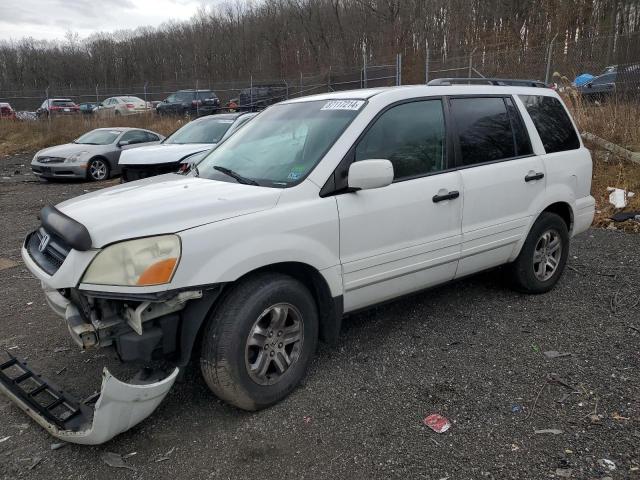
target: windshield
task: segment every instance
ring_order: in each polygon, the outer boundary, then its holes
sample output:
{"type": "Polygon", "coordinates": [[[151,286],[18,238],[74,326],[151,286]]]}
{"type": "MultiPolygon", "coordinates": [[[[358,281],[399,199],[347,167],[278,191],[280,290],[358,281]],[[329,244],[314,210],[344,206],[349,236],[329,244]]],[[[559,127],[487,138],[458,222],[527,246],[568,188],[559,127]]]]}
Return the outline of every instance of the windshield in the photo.
{"type": "Polygon", "coordinates": [[[117,131],[98,129],[99,130],[94,130],[87,133],[78,138],[74,143],[80,144],[84,144],[105,145],[113,143],[120,134],[122,132],[117,131]]]}
{"type": "Polygon", "coordinates": [[[52,106],[66,107],[70,107],[75,105],[73,101],[69,100],[54,100],[50,102],[52,106]]]}
{"type": "Polygon", "coordinates": [[[125,102],[131,102],[140,103],[144,103],[144,101],[138,97],[131,96],[127,96],[125,97],[119,97],[125,102]]]}
{"type": "Polygon", "coordinates": [[[264,186],[285,187],[296,183],[311,171],[358,113],[365,101],[359,100],[323,100],[273,106],[262,113],[223,142],[198,164],[198,175],[205,178],[229,181],[231,177],[220,170],[231,170],[239,176],[264,186]]]}
{"type": "Polygon", "coordinates": [[[182,102],[191,101],[194,97],[193,93],[189,92],[177,92],[173,94],[172,94],[167,98],[167,102],[182,102]]]}
{"type": "Polygon", "coordinates": [[[233,119],[222,119],[212,120],[208,119],[195,121],[188,123],[169,136],[164,142],[166,144],[180,144],[203,143],[217,143],[223,136],[233,123],[233,119]]]}

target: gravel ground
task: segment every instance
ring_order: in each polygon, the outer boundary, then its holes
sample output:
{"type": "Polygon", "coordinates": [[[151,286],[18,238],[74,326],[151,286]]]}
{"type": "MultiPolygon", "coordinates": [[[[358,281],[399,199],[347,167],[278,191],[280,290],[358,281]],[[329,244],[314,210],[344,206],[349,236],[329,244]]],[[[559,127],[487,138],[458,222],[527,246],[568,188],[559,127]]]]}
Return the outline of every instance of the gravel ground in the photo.
{"type": "MultiPolygon", "coordinates": [[[[640,304],[640,237],[614,231],[592,230],[573,240],[569,266],[555,291],[541,296],[525,296],[507,289],[499,271],[483,274],[355,315],[345,320],[339,347],[321,345],[305,383],[282,403],[259,413],[245,413],[222,404],[208,390],[195,369],[188,373],[184,383],[176,385],[160,408],[145,422],[101,447],[68,446],[51,451],[54,440],[4,397],[0,398],[0,478],[112,479],[137,478],[339,478],[360,479],[406,478],[443,479],[640,478],[640,304]],[[423,425],[424,416],[436,412],[449,418],[453,427],[439,435],[423,425]],[[125,455],[131,470],[108,467],[100,458],[106,451],[125,455]],[[543,352],[554,350],[572,355],[547,360],[543,352]],[[571,388],[550,380],[554,372],[571,388]],[[562,433],[534,433],[543,429],[556,429],[562,433]],[[611,460],[616,470],[610,470],[602,459],[611,460]]],[[[109,184],[41,184],[28,174],[29,155],[0,159],[0,285],[0,347],[28,359],[31,364],[81,398],[99,388],[101,368],[106,365],[117,375],[124,368],[102,351],[80,352],[74,347],[63,324],[45,305],[39,286],[20,262],[19,247],[24,236],[37,225],[36,215],[41,207],[109,184]]]]}

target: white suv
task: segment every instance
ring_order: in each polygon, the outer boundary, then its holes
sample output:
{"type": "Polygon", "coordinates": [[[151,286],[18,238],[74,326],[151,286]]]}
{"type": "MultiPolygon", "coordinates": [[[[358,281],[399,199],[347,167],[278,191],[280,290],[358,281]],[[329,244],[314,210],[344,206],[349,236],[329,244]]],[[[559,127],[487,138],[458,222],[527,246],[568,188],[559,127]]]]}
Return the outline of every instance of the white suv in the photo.
{"type": "MultiPolygon", "coordinates": [[[[99,443],[140,421],[163,399],[179,372],[192,358],[199,363],[205,380],[218,397],[244,410],[262,409],[284,398],[300,381],[314,353],[318,337],[334,343],[345,314],[507,263],[515,287],[527,293],[543,293],[555,286],[566,264],[571,237],[589,228],[595,211],[590,191],[592,162],[559,95],[547,87],[471,86],[414,86],[341,92],[289,100],[271,107],[209,154],[187,175],[169,174],[97,191],[42,210],[42,226],[27,237],[21,254],[28,268],[41,280],[50,306],[65,318],[72,336],[81,347],[109,346],[125,361],[166,360],[175,370],[129,384],[115,381],[106,371],[101,397],[92,414],[73,425],[60,421],[54,435],[81,443],[99,443]],[[106,410],[118,398],[118,416],[106,410]]],[[[53,421],[14,391],[13,399],[51,431],[53,421]]]]}

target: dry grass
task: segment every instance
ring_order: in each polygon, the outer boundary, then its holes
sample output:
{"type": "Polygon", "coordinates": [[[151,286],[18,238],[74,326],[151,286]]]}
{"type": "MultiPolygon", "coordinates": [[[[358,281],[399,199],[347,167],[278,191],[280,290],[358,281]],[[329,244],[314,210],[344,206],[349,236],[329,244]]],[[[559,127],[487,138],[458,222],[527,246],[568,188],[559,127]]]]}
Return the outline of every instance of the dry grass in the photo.
{"type": "MultiPolygon", "coordinates": [[[[588,148],[592,149],[593,165],[592,194],[596,200],[596,214],[594,226],[615,228],[631,232],[640,232],[640,223],[633,221],[615,223],[609,220],[610,216],[618,211],[609,203],[607,187],[614,187],[634,192],[636,197],[630,198],[627,207],[621,211],[640,211],[640,165],[604,150],[594,144],[585,141],[588,148]]],[[[623,102],[612,100],[599,104],[591,102],[582,102],[573,95],[566,99],[581,132],[589,132],[629,150],[640,152],[640,102],[623,102]]]]}
{"type": "Polygon", "coordinates": [[[52,117],[50,121],[45,119],[34,121],[0,121],[0,155],[8,155],[26,152],[33,152],[46,147],[70,142],[89,130],[96,128],[122,126],[144,128],[166,135],[183,125],[186,120],[173,117],[161,117],[153,113],[139,115],[121,116],[110,118],[100,118],[89,115],[81,115],[65,117],[52,117]]]}

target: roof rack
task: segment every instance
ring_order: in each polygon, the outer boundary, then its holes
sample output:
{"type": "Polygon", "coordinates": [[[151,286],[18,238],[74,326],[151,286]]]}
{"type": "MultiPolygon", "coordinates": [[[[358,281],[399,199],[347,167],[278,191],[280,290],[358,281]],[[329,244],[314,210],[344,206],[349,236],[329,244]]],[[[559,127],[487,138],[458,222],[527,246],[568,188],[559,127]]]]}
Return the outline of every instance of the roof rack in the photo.
{"type": "Polygon", "coordinates": [[[476,77],[470,78],[459,78],[439,78],[432,80],[427,83],[428,86],[450,86],[456,84],[487,84],[495,86],[519,86],[543,88],[549,88],[549,86],[543,82],[538,80],[516,79],[486,78],[480,78],[476,77]]]}

